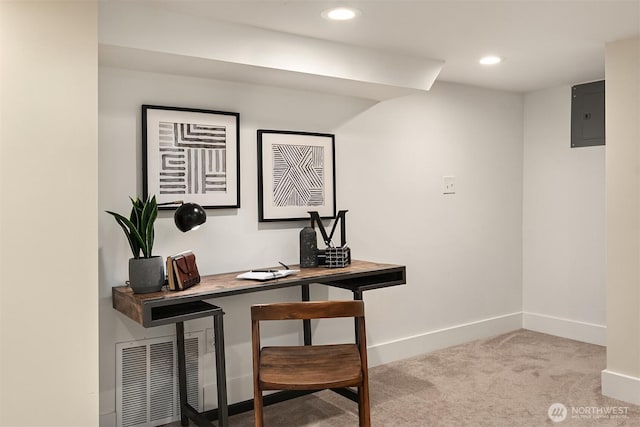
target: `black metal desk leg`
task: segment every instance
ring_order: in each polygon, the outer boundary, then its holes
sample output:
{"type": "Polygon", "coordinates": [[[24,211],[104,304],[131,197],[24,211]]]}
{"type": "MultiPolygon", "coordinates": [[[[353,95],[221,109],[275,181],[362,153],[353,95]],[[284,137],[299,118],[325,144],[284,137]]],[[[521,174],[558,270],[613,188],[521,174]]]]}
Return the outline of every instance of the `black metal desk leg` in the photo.
{"type": "Polygon", "coordinates": [[[218,409],[218,425],[221,427],[228,427],[228,406],[227,397],[226,374],[224,338],[223,317],[224,312],[218,315],[214,315],[215,352],[216,364],[216,374],[218,409]]]}
{"type": "Polygon", "coordinates": [[[189,425],[189,421],[184,409],[187,403],[186,365],[186,362],[184,336],[184,322],[176,322],[177,352],[178,350],[178,370],[179,390],[181,425],[185,427],[189,425]]]}
{"type": "MultiPolygon", "coordinates": [[[[359,330],[358,325],[358,318],[354,318],[355,332],[355,338],[356,344],[359,344],[360,342],[359,330]]],[[[363,292],[359,290],[354,290],[353,293],[353,299],[356,300],[362,300],[363,298],[363,292]]]]}
{"type": "MultiPolygon", "coordinates": [[[[312,345],[311,328],[311,321],[306,318],[303,322],[303,329],[304,345],[312,345]]],[[[308,284],[301,286],[302,294],[302,301],[310,301],[310,297],[309,286],[308,284]]]]}

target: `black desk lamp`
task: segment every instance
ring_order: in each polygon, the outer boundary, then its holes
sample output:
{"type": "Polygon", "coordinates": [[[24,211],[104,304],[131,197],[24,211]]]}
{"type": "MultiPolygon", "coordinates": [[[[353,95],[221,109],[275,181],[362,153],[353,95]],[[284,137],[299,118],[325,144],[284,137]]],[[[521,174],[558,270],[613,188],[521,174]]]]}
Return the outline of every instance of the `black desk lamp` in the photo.
{"type": "Polygon", "coordinates": [[[197,204],[189,202],[185,203],[181,200],[169,202],[157,204],[161,206],[179,204],[181,205],[175,210],[174,219],[177,228],[183,232],[185,232],[199,228],[202,224],[206,222],[206,214],[203,208],[197,204]]]}

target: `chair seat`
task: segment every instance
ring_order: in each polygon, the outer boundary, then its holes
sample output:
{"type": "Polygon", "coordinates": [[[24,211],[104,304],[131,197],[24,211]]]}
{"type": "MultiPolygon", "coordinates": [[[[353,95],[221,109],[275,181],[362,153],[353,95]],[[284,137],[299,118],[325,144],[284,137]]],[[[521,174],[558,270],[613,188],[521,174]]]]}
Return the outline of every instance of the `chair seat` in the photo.
{"type": "Polygon", "coordinates": [[[359,385],[362,380],[362,371],[359,350],[357,344],[338,344],[334,345],[328,345],[289,347],[264,347],[260,353],[259,381],[262,389],[283,390],[317,390],[329,388],[339,388],[359,385]]]}

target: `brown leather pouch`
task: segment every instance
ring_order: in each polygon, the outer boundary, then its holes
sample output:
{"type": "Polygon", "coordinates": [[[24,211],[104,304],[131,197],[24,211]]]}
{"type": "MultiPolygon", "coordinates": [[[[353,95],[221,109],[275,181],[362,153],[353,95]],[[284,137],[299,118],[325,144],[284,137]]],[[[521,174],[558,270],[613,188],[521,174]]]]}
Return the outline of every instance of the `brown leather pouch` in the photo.
{"type": "Polygon", "coordinates": [[[191,253],[189,254],[179,256],[173,259],[176,278],[176,286],[178,290],[184,290],[200,282],[200,277],[197,266],[195,254],[191,253]]]}

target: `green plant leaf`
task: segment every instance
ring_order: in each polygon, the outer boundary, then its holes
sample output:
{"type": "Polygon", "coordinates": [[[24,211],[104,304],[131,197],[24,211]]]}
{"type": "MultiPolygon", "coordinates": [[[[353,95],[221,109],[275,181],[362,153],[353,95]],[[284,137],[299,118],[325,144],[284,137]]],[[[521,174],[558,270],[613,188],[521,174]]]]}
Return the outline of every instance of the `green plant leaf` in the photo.
{"type": "MultiPolygon", "coordinates": [[[[145,242],[138,229],[137,230],[129,220],[129,225],[131,228],[131,234],[134,239],[138,245],[139,251],[141,250],[143,253],[143,257],[147,258],[147,256],[145,256],[145,242]]],[[[139,259],[139,255],[135,257],[139,259]]],[[[127,222],[126,218],[122,217],[127,222]]]]}
{"type": "MultiPolygon", "coordinates": [[[[132,203],[132,207],[130,215],[130,222],[134,225],[134,229],[139,230],[140,224],[140,213],[137,204],[138,199],[136,198],[135,200],[130,197],[132,203]]],[[[134,244],[136,249],[134,253],[139,254],[140,250],[141,250],[141,246],[137,239],[133,239],[134,244]]]]}
{"type": "Polygon", "coordinates": [[[141,222],[139,230],[144,242],[142,249],[145,257],[147,258],[151,256],[151,252],[153,245],[153,232],[154,222],[157,216],[157,204],[154,196],[150,201],[148,198],[144,205],[141,217],[141,222]]]}
{"type": "Polygon", "coordinates": [[[141,239],[140,248],[142,252],[144,258],[148,258],[147,253],[146,240],[147,242],[146,234],[146,230],[144,226],[143,227],[144,221],[144,205],[142,201],[138,198],[133,201],[134,205],[133,208],[136,212],[136,221],[137,219],[136,228],[140,235],[141,239]]]}
{"type": "Polygon", "coordinates": [[[139,243],[135,237],[133,236],[133,232],[135,232],[135,227],[133,227],[133,223],[131,221],[119,214],[111,211],[105,211],[112,215],[123,230],[128,241],[134,258],[140,258],[140,248],[139,243]]]}
{"type": "Polygon", "coordinates": [[[151,206],[150,209],[150,213],[146,227],[145,235],[146,239],[146,244],[148,252],[148,257],[152,257],[152,251],[154,243],[154,223],[157,217],[158,213],[158,209],[156,199],[154,195],[153,198],[147,203],[151,206]]]}
{"type": "Polygon", "coordinates": [[[114,212],[106,211],[113,216],[124,231],[129,243],[132,253],[135,258],[140,258],[142,253],[142,258],[151,258],[154,240],[154,223],[157,217],[158,213],[157,201],[155,196],[144,201],[137,197],[134,199],[130,197],[132,205],[131,211],[129,219],[121,215],[114,212]]]}

